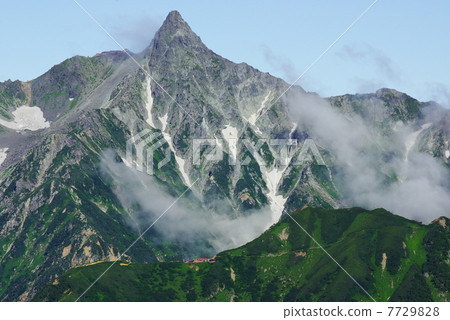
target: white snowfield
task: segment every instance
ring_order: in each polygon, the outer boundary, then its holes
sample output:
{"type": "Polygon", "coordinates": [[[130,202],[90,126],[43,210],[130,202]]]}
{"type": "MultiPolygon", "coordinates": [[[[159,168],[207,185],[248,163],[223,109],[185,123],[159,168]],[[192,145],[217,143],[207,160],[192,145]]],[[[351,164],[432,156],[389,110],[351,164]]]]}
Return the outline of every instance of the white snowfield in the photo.
{"type": "Polygon", "coordinates": [[[152,109],[153,105],[153,100],[151,88],[151,79],[149,78],[147,78],[146,87],[146,92],[147,100],[146,105],[147,113],[148,117],[146,121],[151,127],[156,128],[157,128],[154,122],[153,121],[152,109]]]}
{"type": "Polygon", "coordinates": [[[186,161],[184,159],[177,155],[173,144],[172,138],[169,133],[165,132],[167,125],[168,113],[166,113],[163,117],[159,117],[159,121],[161,122],[162,126],[161,131],[165,140],[168,142],[170,150],[171,150],[175,157],[176,162],[177,162],[180,172],[184,180],[185,185],[189,187],[193,185],[186,170],[185,169],[185,163],[186,161]]]}
{"type": "Polygon", "coordinates": [[[293,127],[290,132],[289,135],[289,139],[292,139],[292,137],[294,133],[297,128],[298,124],[297,126],[297,123],[294,123],[293,127]]]}
{"type": "Polygon", "coordinates": [[[29,130],[34,131],[50,127],[50,122],[46,121],[40,108],[36,106],[32,107],[28,106],[21,106],[11,113],[15,116],[13,121],[7,121],[0,118],[0,125],[1,125],[10,129],[21,131],[22,130],[29,130]]]}
{"type": "Polygon", "coordinates": [[[246,120],[254,126],[256,125],[256,122],[265,107],[265,105],[269,98],[271,93],[271,91],[270,90],[262,102],[260,108],[254,113],[246,120]]]}
{"type": "MultiPolygon", "coordinates": [[[[278,222],[282,215],[287,198],[285,198],[280,194],[278,192],[278,187],[281,182],[284,172],[287,168],[287,165],[283,168],[278,168],[275,166],[270,169],[267,168],[261,156],[257,153],[253,154],[253,155],[258,163],[264,180],[266,184],[268,190],[267,194],[266,194],[270,201],[270,209],[272,213],[272,224],[278,222]]],[[[291,159],[289,159],[288,162],[289,163],[291,159]]]]}
{"type": "Polygon", "coordinates": [[[428,124],[423,124],[420,129],[416,131],[409,134],[406,138],[405,142],[405,146],[406,152],[405,151],[404,161],[407,162],[408,162],[408,156],[413,147],[414,146],[419,135],[422,131],[426,130],[431,127],[432,123],[426,123],[428,124]]]}
{"type": "Polygon", "coordinates": [[[2,163],[6,160],[8,148],[0,148],[0,165],[2,165],[2,163]]]}
{"type": "Polygon", "coordinates": [[[228,142],[230,155],[233,160],[235,161],[237,156],[237,150],[238,134],[238,130],[237,128],[232,126],[233,125],[226,125],[222,131],[222,134],[225,140],[228,142]]]}
{"type": "Polygon", "coordinates": [[[263,169],[263,166],[260,166],[261,170],[263,174],[263,178],[265,179],[267,187],[269,191],[267,195],[270,200],[270,206],[272,213],[272,223],[276,223],[282,215],[286,201],[287,201],[287,196],[285,199],[282,194],[278,194],[278,187],[281,182],[284,172],[287,166],[279,169],[275,167],[270,170],[263,169]]]}

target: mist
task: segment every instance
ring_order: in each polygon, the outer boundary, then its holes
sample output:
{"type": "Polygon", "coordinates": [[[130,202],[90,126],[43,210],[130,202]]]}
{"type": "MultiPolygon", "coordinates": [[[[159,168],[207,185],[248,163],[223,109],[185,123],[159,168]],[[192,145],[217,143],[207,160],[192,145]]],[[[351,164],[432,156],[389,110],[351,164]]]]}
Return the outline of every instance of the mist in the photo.
{"type": "MultiPolygon", "coordinates": [[[[418,220],[427,223],[441,216],[449,216],[450,201],[449,172],[439,161],[427,154],[416,152],[413,146],[422,129],[397,123],[389,136],[380,134],[373,124],[355,115],[344,115],[331,106],[329,102],[314,94],[296,93],[291,92],[286,100],[293,120],[297,122],[300,129],[307,132],[317,145],[329,150],[336,156],[336,163],[332,163],[338,171],[335,178],[344,190],[346,205],[351,206],[360,206],[368,209],[383,208],[407,218],[418,220]],[[392,182],[386,184],[387,179],[392,182]]],[[[383,114],[383,106],[374,103],[373,110],[383,114]]],[[[430,121],[434,119],[424,119],[430,121]]]]}
{"type": "Polygon", "coordinates": [[[146,48],[150,43],[161,24],[161,20],[155,18],[146,16],[134,19],[124,16],[117,19],[118,24],[114,26],[113,30],[114,36],[118,38],[122,45],[127,48],[134,52],[140,52],[146,48]]]}
{"type": "Polygon", "coordinates": [[[270,66],[277,70],[281,71],[284,77],[284,79],[291,83],[296,80],[299,74],[294,64],[291,60],[286,57],[280,56],[278,55],[272,50],[268,47],[262,44],[261,48],[265,59],[270,66]]]}
{"type": "Polygon", "coordinates": [[[344,45],[341,50],[341,51],[336,54],[343,59],[348,59],[354,62],[358,62],[362,64],[372,64],[376,68],[377,74],[382,75],[387,79],[391,80],[393,79],[397,80],[401,78],[401,74],[399,70],[395,67],[391,59],[378,49],[366,43],[358,43],[360,44],[344,45]]]}
{"type": "Polygon", "coordinates": [[[437,82],[433,82],[435,83],[428,83],[426,87],[427,87],[427,92],[429,92],[433,100],[438,102],[441,105],[448,109],[450,109],[450,92],[449,88],[445,84],[437,82]]]}
{"type": "MultiPolygon", "coordinates": [[[[182,197],[170,195],[168,190],[153,177],[128,167],[122,162],[118,162],[116,155],[112,150],[106,150],[101,157],[100,168],[102,175],[114,184],[114,192],[129,215],[126,219],[127,223],[139,233],[143,232],[162,215],[153,228],[165,239],[183,244],[192,252],[204,251],[204,243],[208,243],[215,253],[240,246],[252,240],[258,236],[271,225],[272,219],[270,210],[263,209],[235,218],[236,214],[229,211],[229,205],[219,202],[214,204],[216,211],[206,210],[199,199],[191,192],[186,192],[182,197]]],[[[153,230],[151,229],[147,232],[151,234],[153,230]]]]}

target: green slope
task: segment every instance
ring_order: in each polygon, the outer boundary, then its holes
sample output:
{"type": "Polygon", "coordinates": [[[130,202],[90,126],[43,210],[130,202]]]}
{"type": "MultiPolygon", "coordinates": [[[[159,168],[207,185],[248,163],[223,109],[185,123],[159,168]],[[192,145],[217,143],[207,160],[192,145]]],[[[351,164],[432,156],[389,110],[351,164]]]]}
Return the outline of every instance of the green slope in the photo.
{"type": "MultiPolygon", "coordinates": [[[[117,263],[82,297],[82,301],[326,301],[371,301],[370,297],[324,253],[317,243],[310,239],[290,217],[286,216],[258,238],[241,247],[218,254],[214,263],[191,263],[175,262],[140,264],[117,263]]],[[[359,208],[332,210],[307,208],[293,213],[292,217],[316,239],[331,256],[377,301],[444,301],[449,299],[448,291],[450,278],[448,259],[450,244],[448,219],[442,218],[427,226],[392,214],[382,209],[370,211],[359,208]]],[[[71,269],[52,284],[48,285],[34,297],[36,301],[73,301],[113,262],[104,262],[99,264],[71,269]]]]}

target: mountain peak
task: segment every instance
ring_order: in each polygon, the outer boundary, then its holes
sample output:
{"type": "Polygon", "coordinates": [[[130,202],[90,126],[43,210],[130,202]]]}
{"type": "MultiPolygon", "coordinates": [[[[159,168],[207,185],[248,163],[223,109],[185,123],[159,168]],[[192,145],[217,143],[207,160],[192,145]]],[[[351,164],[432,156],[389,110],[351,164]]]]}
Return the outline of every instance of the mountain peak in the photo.
{"type": "Polygon", "coordinates": [[[174,10],[169,13],[159,30],[157,31],[153,40],[148,49],[149,50],[155,50],[161,53],[161,49],[165,51],[169,48],[172,48],[180,46],[188,46],[194,48],[202,48],[204,51],[206,48],[199,37],[194,33],[190,27],[184,20],[179,12],[174,10]]]}
{"type": "Polygon", "coordinates": [[[192,37],[197,37],[186,22],[183,19],[180,13],[174,10],[169,13],[162,25],[158,31],[155,37],[161,35],[171,38],[176,35],[180,35],[192,37]]]}
{"type": "Polygon", "coordinates": [[[170,12],[166,18],[165,23],[167,22],[168,24],[169,22],[172,24],[181,23],[185,23],[181,15],[178,11],[174,10],[170,12]]]}
{"type": "Polygon", "coordinates": [[[184,20],[181,15],[178,11],[174,10],[169,13],[163,23],[158,32],[160,32],[166,30],[176,31],[177,30],[184,30],[188,29],[191,33],[192,31],[189,26],[184,20]]]}

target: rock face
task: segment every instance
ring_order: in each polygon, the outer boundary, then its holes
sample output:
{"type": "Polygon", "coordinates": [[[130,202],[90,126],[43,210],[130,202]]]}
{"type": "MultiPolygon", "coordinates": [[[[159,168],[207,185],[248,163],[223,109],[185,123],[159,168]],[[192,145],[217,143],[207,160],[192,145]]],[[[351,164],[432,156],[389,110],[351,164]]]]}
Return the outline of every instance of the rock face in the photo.
{"type": "MultiPolygon", "coordinates": [[[[288,100],[280,98],[289,85],[282,80],[257,70],[244,63],[236,64],[219,56],[207,48],[176,11],[170,13],[151,43],[142,53],[107,52],[91,57],[73,57],[54,67],[41,77],[26,83],[8,81],[0,84],[0,116],[3,121],[12,121],[16,109],[23,105],[38,106],[51,127],[33,131],[0,127],[0,148],[3,160],[0,167],[0,300],[31,299],[38,289],[72,267],[103,260],[113,260],[125,253],[122,258],[135,262],[177,260],[196,255],[200,252],[215,253],[210,241],[215,235],[209,231],[188,244],[178,238],[169,237],[156,226],[151,235],[147,234],[128,251],[127,247],[146,229],[138,220],[145,213],[139,201],[131,201],[117,190],[129,188],[107,175],[100,165],[105,150],[113,150],[113,158],[126,170],[125,164],[134,168],[138,160],[127,161],[127,146],[136,151],[138,135],[144,132],[159,138],[141,145],[148,152],[140,155],[146,159],[151,147],[155,150],[152,170],[154,179],[169,196],[178,197],[192,184],[192,192],[188,192],[189,206],[206,209],[215,220],[260,217],[266,219],[260,227],[260,233],[281,217],[283,209],[292,210],[306,205],[333,208],[345,205],[345,191],[335,179],[334,154],[324,146],[316,146],[324,161],[308,161],[300,165],[292,163],[303,152],[284,139],[294,139],[298,145],[304,145],[310,136],[308,126],[298,126],[288,113],[288,100]],[[211,156],[223,148],[223,156],[209,162],[207,155],[211,156]]],[[[437,107],[424,104],[394,90],[384,89],[370,95],[334,97],[328,100],[337,110],[349,117],[370,117],[369,106],[378,105],[383,120],[378,129],[389,135],[386,125],[401,122],[422,125],[425,118],[423,110],[428,109],[446,116],[422,131],[412,146],[439,158],[448,165],[448,113],[437,107]]],[[[288,94],[315,96],[294,85],[288,94]]]]}

